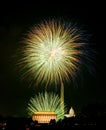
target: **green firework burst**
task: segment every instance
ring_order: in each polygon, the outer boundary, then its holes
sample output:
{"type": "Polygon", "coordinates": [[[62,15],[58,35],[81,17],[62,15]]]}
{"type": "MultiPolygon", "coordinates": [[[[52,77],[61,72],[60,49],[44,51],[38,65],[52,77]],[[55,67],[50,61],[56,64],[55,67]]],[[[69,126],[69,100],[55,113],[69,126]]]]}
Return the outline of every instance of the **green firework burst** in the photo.
{"type": "Polygon", "coordinates": [[[61,105],[63,102],[62,103],[59,97],[59,96],[52,92],[46,92],[46,91],[43,93],[44,92],[40,93],[39,93],[33,97],[31,97],[29,102],[28,105],[27,109],[28,113],[28,114],[31,118],[32,116],[35,112],[55,112],[57,115],[57,119],[63,119],[64,117],[64,115],[66,111],[66,107],[65,106],[65,110],[64,112],[61,108],[61,105]]]}

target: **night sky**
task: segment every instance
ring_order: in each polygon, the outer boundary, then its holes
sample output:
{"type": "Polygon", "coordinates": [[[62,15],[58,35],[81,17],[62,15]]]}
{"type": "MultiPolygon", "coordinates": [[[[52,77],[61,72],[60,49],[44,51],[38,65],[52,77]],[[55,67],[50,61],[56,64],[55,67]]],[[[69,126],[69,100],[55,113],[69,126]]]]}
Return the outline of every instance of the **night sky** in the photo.
{"type": "Polygon", "coordinates": [[[75,4],[65,3],[61,3],[57,4],[53,3],[43,3],[37,4],[39,3],[23,2],[9,3],[4,3],[0,4],[0,114],[4,116],[23,116],[26,114],[25,110],[30,97],[35,94],[37,90],[33,87],[29,87],[27,83],[20,81],[20,76],[18,72],[15,67],[15,57],[17,50],[21,45],[21,41],[25,34],[33,25],[50,18],[59,18],[68,19],[68,21],[75,21],[86,29],[91,36],[90,42],[94,45],[95,50],[97,51],[95,72],[94,76],[89,75],[89,74],[85,76],[83,82],[83,86],[82,84],[77,88],[70,85],[65,85],[65,100],[68,107],[72,106],[78,111],[84,106],[88,104],[92,104],[99,103],[101,104],[106,103],[106,89],[105,74],[106,70],[105,63],[105,21],[104,22],[105,16],[105,11],[103,5],[96,6],[92,6],[94,5],[90,4],[84,3],[86,4],[80,6],[75,4]]]}

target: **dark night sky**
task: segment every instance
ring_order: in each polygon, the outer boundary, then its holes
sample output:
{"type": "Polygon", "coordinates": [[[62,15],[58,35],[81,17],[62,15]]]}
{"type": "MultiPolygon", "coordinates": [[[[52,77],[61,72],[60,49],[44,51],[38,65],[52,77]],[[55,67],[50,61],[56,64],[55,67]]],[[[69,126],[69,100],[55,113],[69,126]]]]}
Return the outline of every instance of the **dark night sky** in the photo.
{"type": "Polygon", "coordinates": [[[106,103],[106,98],[105,71],[106,71],[105,64],[105,28],[105,11],[102,5],[97,6],[93,6],[93,5],[89,3],[90,4],[84,3],[86,4],[80,6],[75,4],[65,3],[56,4],[46,3],[40,3],[42,4],[28,2],[24,3],[24,0],[23,2],[19,2],[11,4],[8,3],[0,4],[0,114],[6,116],[10,115],[19,116],[23,116],[25,113],[25,109],[28,101],[31,95],[32,96],[35,92],[35,88],[29,88],[27,84],[28,83],[22,82],[20,81],[18,73],[15,69],[14,60],[14,56],[17,50],[20,46],[20,42],[25,33],[36,23],[38,23],[42,20],[44,19],[55,18],[68,18],[68,20],[74,19],[74,20],[78,22],[79,25],[84,25],[85,29],[91,34],[92,34],[90,42],[95,43],[95,48],[98,54],[96,58],[97,60],[97,67],[95,75],[95,77],[88,76],[84,79],[84,83],[83,87],[79,86],[78,88],[66,87],[65,94],[65,98],[66,102],[69,106],[73,105],[76,109],[80,109],[85,105],[89,104],[90,103],[106,103]]]}

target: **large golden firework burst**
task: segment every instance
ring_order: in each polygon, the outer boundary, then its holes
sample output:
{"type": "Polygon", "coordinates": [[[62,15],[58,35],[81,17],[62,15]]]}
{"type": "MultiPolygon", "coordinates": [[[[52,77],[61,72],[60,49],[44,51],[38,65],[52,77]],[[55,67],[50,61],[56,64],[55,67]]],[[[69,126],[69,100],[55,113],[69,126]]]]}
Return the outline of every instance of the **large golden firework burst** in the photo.
{"type": "MultiPolygon", "coordinates": [[[[38,25],[33,27],[33,28],[28,34],[24,42],[25,44],[22,49],[22,57],[19,61],[20,66],[23,71],[24,72],[22,76],[25,77],[31,77],[31,80],[37,83],[46,83],[46,86],[52,83],[58,84],[68,80],[71,78],[73,78],[75,73],[78,69],[81,62],[80,58],[84,55],[85,50],[86,52],[85,45],[87,44],[83,39],[82,35],[77,28],[74,27],[70,24],[68,25],[60,21],[56,21],[52,20],[48,22],[46,21],[38,25]],[[32,74],[31,76],[29,75],[32,74]]],[[[85,59],[87,59],[86,56],[85,59]]]]}

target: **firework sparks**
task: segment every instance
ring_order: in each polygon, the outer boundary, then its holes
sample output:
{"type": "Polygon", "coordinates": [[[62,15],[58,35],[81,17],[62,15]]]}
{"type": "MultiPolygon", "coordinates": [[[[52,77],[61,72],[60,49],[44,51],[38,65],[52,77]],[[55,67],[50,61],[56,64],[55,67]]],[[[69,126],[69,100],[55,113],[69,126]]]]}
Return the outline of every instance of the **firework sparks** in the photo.
{"type": "MultiPolygon", "coordinates": [[[[30,98],[30,102],[28,103],[27,112],[28,110],[28,115],[32,117],[32,115],[36,113],[37,112],[49,112],[47,113],[51,112],[55,112],[53,113],[57,114],[57,119],[63,119],[64,117],[64,113],[65,115],[64,111],[62,111],[61,107],[61,103],[62,103],[64,102],[60,102],[60,100],[59,96],[52,92],[47,93],[46,91],[43,93],[44,92],[40,93],[39,93],[33,97],[30,98]]],[[[65,111],[66,113],[66,109],[65,107],[65,111]]]]}
{"type": "Polygon", "coordinates": [[[82,40],[82,35],[77,28],[75,28],[71,25],[66,26],[66,25],[60,22],[50,21],[48,22],[44,22],[34,27],[29,33],[26,39],[25,40],[25,44],[21,51],[22,53],[22,57],[19,61],[19,63],[23,72],[24,72],[22,76],[25,78],[26,77],[31,77],[31,81],[36,81],[37,85],[39,83],[46,83],[46,86],[51,83],[53,83],[57,84],[66,81],[67,81],[71,78],[72,80],[76,71],[77,72],[79,67],[78,67],[81,63],[80,57],[84,57],[85,59],[89,59],[86,53],[88,51],[84,48],[87,43],[82,40]],[[31,74],[32,76],[29,75],[31,74]]]}

